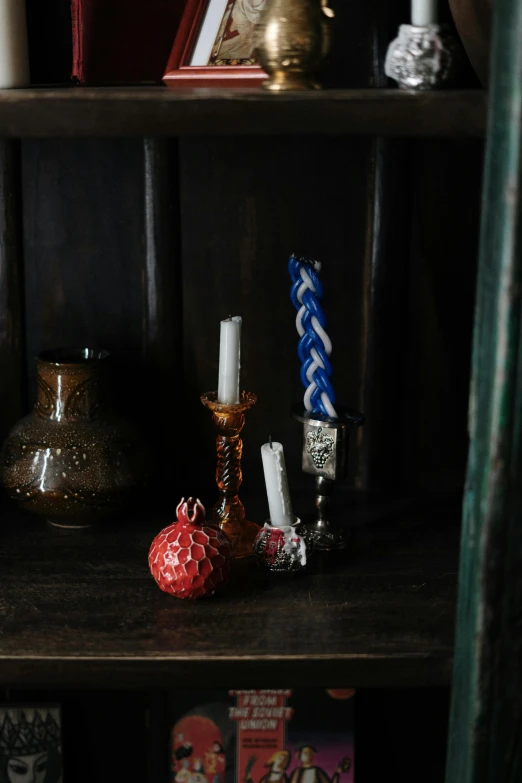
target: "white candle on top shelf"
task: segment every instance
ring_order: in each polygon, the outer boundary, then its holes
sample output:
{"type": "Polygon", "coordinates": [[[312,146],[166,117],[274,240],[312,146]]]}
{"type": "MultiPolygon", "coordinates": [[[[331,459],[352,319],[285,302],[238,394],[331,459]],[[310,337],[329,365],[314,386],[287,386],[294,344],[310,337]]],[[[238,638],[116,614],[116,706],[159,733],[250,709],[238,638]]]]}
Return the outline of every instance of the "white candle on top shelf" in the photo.
{"type": "Polygon", "coordinates": [[[25,0],[0,0],[0,89],[9,88],[24,87],[29,84],[29,67],[27,34],[25,0]]]}
{"type": "Polygon", "coordinates": [[[417,26],[424,26],[437,23],[437,19],[436,8],[437,0],[412,0],[411,7],[412,25],[417,26]]]}
{"type": "Polygon", "coordinates": [[[261,451],[271,524],[275,527],[291,526],[295,523],[295,519],[292,508],[285,464],[283,447],[281,443],[271,441],[261,447],[261,451]]]}
{"type": "Polygon", "coordinates": [[[218,403],[232,405],[240,403],[240,369],[241,335],[242,318],[238,316],[232,316],[221,322],[218,388],[218,403]]]}

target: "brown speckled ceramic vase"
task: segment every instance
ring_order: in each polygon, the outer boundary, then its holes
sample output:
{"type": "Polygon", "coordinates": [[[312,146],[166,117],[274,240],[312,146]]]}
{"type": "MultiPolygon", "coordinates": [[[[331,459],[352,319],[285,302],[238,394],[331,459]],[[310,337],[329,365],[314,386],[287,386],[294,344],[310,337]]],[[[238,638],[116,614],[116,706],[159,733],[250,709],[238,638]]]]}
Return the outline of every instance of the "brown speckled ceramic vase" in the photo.
{"type": "Polygon", "coordinates": [[[37,401],[32,413],[21,420],[9,434],[2,452],[2,481],[8,492],[25,510],[41,515],[54,525],[62,527],[84,527],[122,510],[144,479],[144,458],[141,444],[131,428],[111,415],[109,401],[110,381],[108,372],[109,352],[89,349],[72,349],[44,352],[37,359],[38,382],[37,401]]]}

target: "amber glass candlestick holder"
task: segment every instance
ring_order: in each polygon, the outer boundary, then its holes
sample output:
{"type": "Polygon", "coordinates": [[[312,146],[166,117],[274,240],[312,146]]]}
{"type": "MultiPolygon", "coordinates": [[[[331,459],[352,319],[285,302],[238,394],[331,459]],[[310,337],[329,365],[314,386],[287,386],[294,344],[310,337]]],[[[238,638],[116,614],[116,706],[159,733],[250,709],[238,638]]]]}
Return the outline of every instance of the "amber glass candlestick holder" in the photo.
{"type": "Polygon", "coordinates": [[[241,460],[243,445],[240,435],[245,423],[245,412],[255,404],[257,399],[253,393],[242,391],[239,404],[222,404],[217,401],[217,392],[213,391],[202,395],[201,401],[212,413],[213,423],[217,430],[216,448],[217,454],[216,481],[220,496],[213,509],[213,520],[226,534],[232,543],[235,556],[238,558],[252,555],[253,544],[260,529],[258,525],[247,520],[244,507],[238,495],[242,480],[241,460]]]}

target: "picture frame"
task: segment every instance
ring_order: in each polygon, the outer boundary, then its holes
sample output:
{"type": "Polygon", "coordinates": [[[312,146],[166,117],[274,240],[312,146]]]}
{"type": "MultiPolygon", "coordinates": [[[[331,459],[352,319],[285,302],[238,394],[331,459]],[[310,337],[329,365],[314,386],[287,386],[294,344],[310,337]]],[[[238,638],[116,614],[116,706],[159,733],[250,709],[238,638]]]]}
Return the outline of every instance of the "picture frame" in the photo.
{"type": "MultiPolygon", "coordinates": [[[[232,14],[240,0],[188,0],[174,43],[163,80],[168,87],[206,87],[213,86],[240,87],[247,88],[260,86],[268,76],[260,66],[247,60],[230,59],[226,65],[218,54],[228,54],[223,47],[223,41],[232,23],[232,14]],[[219,64],[208,64],[213,59],[219,64]]],[[[247,0],[261,11],[267,0],[247,0]]],[[[238,32],[234,30],[233,34],[238,40],[238,32]]],[[[236,46],[236,53],[240,53],[240,47],[236,46]]]]}

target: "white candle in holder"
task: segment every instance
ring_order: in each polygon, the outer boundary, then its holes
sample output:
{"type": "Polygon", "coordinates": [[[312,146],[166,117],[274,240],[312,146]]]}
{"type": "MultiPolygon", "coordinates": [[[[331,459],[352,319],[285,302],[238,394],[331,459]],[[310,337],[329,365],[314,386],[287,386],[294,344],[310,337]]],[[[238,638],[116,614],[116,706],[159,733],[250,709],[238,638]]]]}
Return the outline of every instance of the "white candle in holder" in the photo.
{"type": "Polygon", "coordinates": [[[417,26],[424,26],[436,23],[437,19],[436,10],[436,4],[437,0],[412,0],[411,11],[412,21],[412,25],[417,26]]]}
{"type": "Polygon", "coordinates": [[[218,387],[218,403],[232,405],[240,403],[240,368],[241,334],[242,318],[238,316],[233,316],[221,321],[220,348],[218,387]]]}
{"type": "Polygon", "coordinates": [[[261,446],[261,451],[271,524],[275,527],[291,526],[295,523],[295,519],[292,508],[285,464],[283,447],[281,443],[271,442],[261,446]]]}
{"type": "Polygon", "coordinates": [[[25,0],[0,0],[0,89],[8,88],[25,87],[30,83],[27,34],[25,0]]]}

